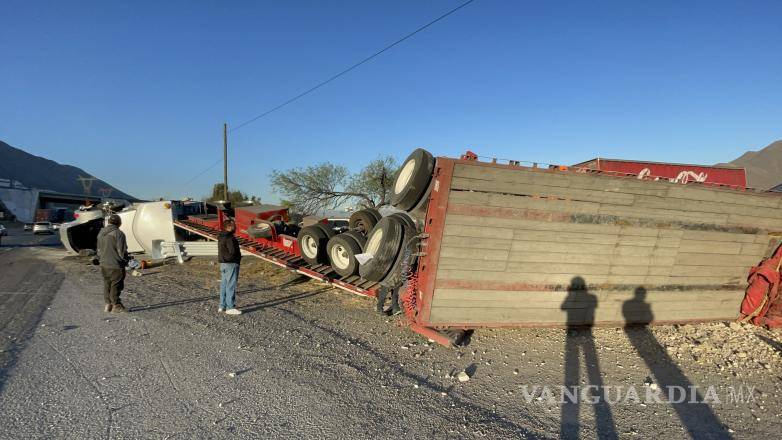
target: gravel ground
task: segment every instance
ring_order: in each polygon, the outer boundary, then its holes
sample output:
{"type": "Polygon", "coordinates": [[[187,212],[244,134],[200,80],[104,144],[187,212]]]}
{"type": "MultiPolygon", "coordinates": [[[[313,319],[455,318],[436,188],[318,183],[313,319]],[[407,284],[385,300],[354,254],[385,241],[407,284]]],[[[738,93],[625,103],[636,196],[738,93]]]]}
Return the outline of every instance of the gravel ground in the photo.
{"type": "Polygon", "coordinates": [[[0,435],[4,438],[231,438],[296,436],[309,438],[478,437],[492,438],[617,437],[706,438],[777,437],[782,397],[782,334],[747,326],[723,323],[630,329],[597,328],[592,330],[518,329],[476,330],[468,346],[456,349],[434,345],[405,328],[403,318],[390,318],[372,313],[373,302],[297,276],[248,257],[241,269],[238,304],[246,313],[236,318],[216,313],[217,266],[205,259],[147,270],[142,277],[128,277],[124,301],[131,314],[103,314],[99,272],[82,258],[66,257],[61,248],[19,247],[0,250],[0,368],[0,435]],[[558,402],[561,384],[604,385],[610,405],[558,402]],[[672,386],[693,387],[707,403],[668,403],[643,398],[672,386]],[[642,396],[630,399],[630,388],[642,396]]]}

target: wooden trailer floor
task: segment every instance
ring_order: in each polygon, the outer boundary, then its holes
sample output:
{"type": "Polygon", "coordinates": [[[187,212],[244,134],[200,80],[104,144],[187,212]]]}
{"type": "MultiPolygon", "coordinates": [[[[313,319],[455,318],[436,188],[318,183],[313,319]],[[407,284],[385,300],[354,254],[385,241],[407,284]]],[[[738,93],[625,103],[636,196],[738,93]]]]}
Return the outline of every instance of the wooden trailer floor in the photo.
{"type": "Polygon", "coordinates": [[[424,296],[419,321],[424,325],[440,327],[614,325],[629,323],[667,323],[735,319],[745,289],[747,272],[777,245],[782,217],[781,196],[575,172],[547,170],[438,158],[434,188],[429,208],[427,255],[422,261],[424,296]]]}

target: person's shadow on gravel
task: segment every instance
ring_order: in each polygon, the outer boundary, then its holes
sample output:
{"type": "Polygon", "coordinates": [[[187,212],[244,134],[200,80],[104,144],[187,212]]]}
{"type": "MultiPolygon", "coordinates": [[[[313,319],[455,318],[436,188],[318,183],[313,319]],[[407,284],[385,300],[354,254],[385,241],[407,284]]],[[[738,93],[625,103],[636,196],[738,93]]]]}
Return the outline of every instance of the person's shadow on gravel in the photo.
{"type": "Polygon", "coordinates": [[[274,307],[286,303],[291,302],[315,296],[331,290],[330,286],[317,290],[293,293],[287,296],[269,299],[256,303],[241,307],[243,313],[246,314],[271,307],[274,307]]]}
{"type": "Polygon", "coordinates": [[[634,297],[624,302],[622,306],[622,311],[625,322],[625,332],[629,340],[656,380],[663,400],[669,399],[679,418],[691,437],[698,439],[706,438],[727,439],[732,438],[709,405],[703,402],[702,394],[696,391],[693,399],[693,384],[668,354],[664,347],[660,344],[646,325],[654,321],[654,316],[650,305],[646,301],[647,292],[645,288],[639,286],[634,293],[634,297]]]}
{"type": "Polygon", "coordinates": [[[589,398],[592,403],[595,414],[597,437],[601,439],[617,439],[612,412],[605,395],[598,357],[592,332],[597,304],[597,297],[588,291],[583,277],[574,277],[568,288],[568,294],[561,307],[567,314],[567,330],[565,346],[564,384],[569,393],[564,393],[561,411],[560,437],[564,439],[578,439],[580,430],[579,415],[582,394],[580,384],[580,359],[583,354],[587,375],[592,392],[589,398]]]}

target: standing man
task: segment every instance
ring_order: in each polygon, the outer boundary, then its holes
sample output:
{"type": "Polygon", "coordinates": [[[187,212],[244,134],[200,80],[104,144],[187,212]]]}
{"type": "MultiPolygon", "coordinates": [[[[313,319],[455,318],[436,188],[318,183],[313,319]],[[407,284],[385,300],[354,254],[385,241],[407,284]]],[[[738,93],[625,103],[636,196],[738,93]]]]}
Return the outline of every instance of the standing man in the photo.
{"type": "Polygon", "coordinates": [[[218,260],[220,264],[221,279],[220,288],[220,300],[218,312],[224,312],[230,315],[238,315],[243,312],[235,308],[235,296],[239,273],[241,254],[238,241],[234,235],[236,227],[234,220],[227,219],[223,223],[223,232],[220,233],[218,240],[218,260]]]}
{"type": "Polygon", "coordinates": [[[104,283],[105,312],[123,313],[127,311],[120,300],[120,295],[124,287],[125,269],[129,260],[125,234],[119,228],[122,219],[116,214],[111,214],[108,219],[108,224],[99,233],[97,241],[97,252],[104,283]]]}

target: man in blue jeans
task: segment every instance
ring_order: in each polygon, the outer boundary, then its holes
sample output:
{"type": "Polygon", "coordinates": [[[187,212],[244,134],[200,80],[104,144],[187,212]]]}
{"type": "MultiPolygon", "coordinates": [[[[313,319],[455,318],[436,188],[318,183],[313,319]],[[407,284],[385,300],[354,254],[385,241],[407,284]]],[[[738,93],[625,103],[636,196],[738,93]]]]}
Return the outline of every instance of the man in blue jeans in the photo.
{"type": "Polygon", "coordinates": [[[236,226],[233,220],[225,220],[223,223],[223,229],[218,238],[218,260],[220,264],[221,279],[220,288],[220,301],[218,312],[224,312],[230,315],[239,315],[243,312],[235,308],[235,296],[239,273],[241,257],[241,252],[238,241],[234,235],[236,226]]]}

